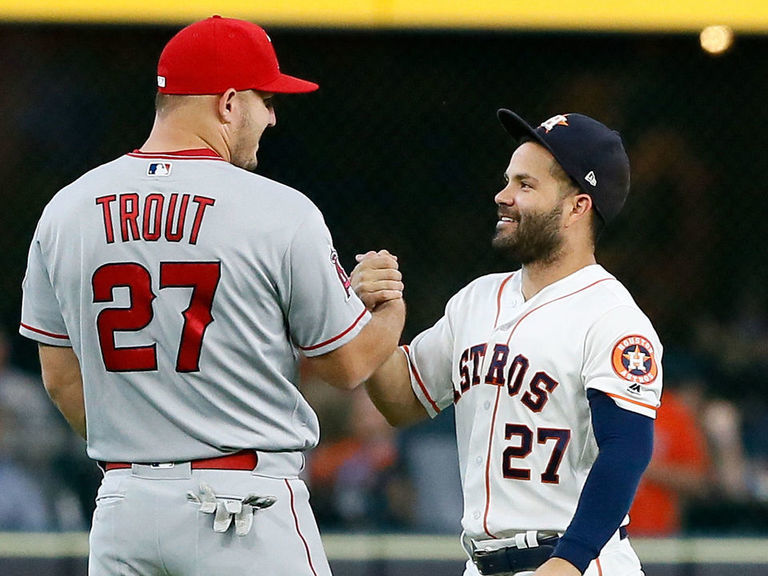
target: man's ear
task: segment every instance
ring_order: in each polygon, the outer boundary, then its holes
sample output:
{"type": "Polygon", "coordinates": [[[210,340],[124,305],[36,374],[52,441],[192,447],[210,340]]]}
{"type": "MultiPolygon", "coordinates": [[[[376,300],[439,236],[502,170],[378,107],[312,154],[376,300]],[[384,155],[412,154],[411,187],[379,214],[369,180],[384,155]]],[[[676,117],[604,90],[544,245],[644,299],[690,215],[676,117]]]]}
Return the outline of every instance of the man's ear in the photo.
{"type": "Polygon", "coordinates": [[[570,204],[571,208],[568,215],[568,222],[567,226],[580,220],[588,216],[593,206],[593,201],[590,195],[583,193],[585,194],[577,194],[572,197],[570,204]]]}
{"type": "Polygon", "coordinates": [[[593,206],[593,201],[591,196],[587,194],[579,194],[576,195],[573,209],[574,215],[581,217],[587,214],[593,206]]]}
{"type": "Polygon", "coordinates": [[[235,98],[238,92],[232,88],[230,88],[221,95],[219,97],[217,101],[217,112],[221,121],[224,123],[230,123],[232,120],[232,116],[235,105],[235,98]]]}

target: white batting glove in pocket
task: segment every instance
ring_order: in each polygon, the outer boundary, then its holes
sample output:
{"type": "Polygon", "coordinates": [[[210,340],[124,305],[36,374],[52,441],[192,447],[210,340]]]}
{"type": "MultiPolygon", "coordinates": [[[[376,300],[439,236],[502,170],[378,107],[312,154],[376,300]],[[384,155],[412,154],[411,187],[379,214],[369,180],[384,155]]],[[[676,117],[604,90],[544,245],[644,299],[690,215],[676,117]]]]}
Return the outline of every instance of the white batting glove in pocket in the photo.
{"type": "Polygon", "coordinates": [[[214,514],[213,531],[221,533],[227,532],[234,518],[236,536],[246,536],[252,528],[254,512],[272,506],[278,499],[273,496],[258,496],[254,494],[249,494],[245,498],[216,496],[212,488],[207,483],[200,483],[199,495],[192,492],[187,493],[187,500],[200,504],[200,512],[207,514],[214,514]]]}

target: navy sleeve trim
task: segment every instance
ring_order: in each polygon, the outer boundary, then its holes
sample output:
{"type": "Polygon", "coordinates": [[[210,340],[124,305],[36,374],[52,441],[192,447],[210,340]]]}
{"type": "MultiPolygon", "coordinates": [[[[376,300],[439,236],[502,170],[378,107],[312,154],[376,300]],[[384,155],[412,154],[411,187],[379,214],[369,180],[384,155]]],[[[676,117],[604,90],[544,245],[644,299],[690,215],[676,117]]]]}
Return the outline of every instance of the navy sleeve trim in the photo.
{"type": "Polygon", "coordinates": [[[651,458],[653,447],[653,419],[618,407],[614,401],[603,392],[591,389],[587,393],[591,411],[593,428],[599,451],[582,491],[576,511],[569,526],[553,552],[553,556],[567,560],[583,573],[593,559],[597,557],[605,544],[618,529],[623,519],[628,512],[641,477],[651,458]]]}

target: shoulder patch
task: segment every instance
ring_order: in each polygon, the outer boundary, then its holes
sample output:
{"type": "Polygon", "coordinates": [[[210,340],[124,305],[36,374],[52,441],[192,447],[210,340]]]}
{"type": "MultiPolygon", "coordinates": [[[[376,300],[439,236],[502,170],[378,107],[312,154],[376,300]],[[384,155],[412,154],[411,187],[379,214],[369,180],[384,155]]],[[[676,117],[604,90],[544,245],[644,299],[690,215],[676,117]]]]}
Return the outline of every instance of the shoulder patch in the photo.
{"type": "Polygon", "coordinates": [[[335,249],[331,247],[330,260],[335,268],[337,276],[345,291],[347,302],[351,296],[351,280],[342,266],[339,261],[338,255],[335,249]]]}
{"type": "Polygon", "coordinates": [[[658,368],[655,357],[653,346],[647,338],[639,335],[632,335],[623,338],[614,345],[611,355],[613,369],[618,376],[625,380],[634,384],[650,384],[655,380],[658,374],[658,368]]]}

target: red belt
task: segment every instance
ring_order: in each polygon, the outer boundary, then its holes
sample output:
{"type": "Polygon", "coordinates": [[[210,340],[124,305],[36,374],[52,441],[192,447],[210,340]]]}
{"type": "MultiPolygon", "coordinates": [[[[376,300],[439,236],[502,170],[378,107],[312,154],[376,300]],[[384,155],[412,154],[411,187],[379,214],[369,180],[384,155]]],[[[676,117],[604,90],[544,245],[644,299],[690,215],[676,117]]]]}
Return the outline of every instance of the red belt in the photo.
{"type": "MultiPolygon", "coordinates": [[[[244,450],[229,455],[206,459],[191,460],[191,469],[243,470],[251,470],[255,469],[258,462],[258,456],[256,452],[252,450],[244,450]]],[[[106,471],[131,468],[133,464],[122,462],[109,462],[102,465],[106,471]]],[[[140,463],[144,465],[157,466],[165,463],[140,463]]]]}

